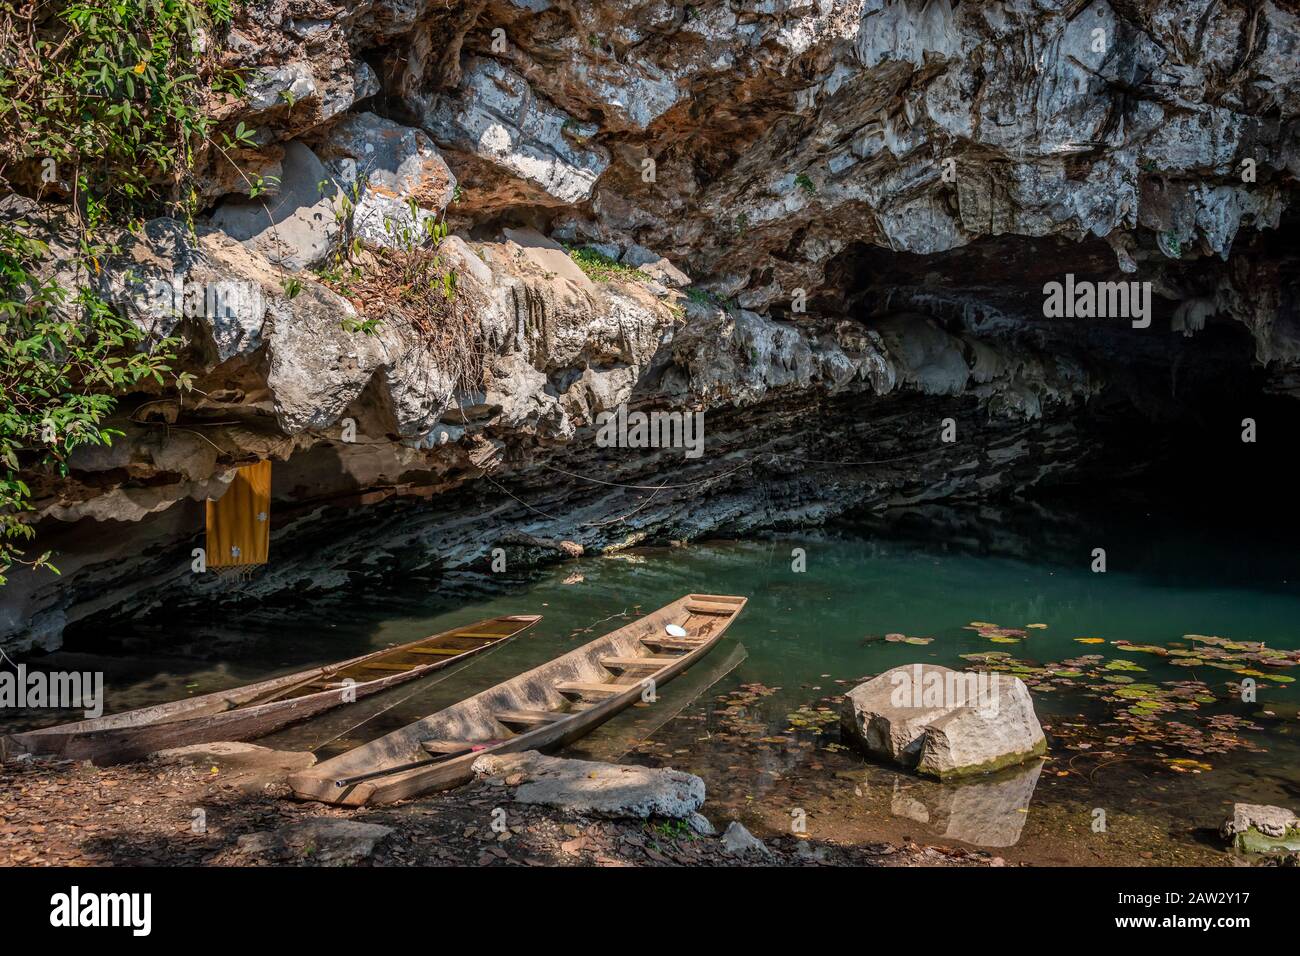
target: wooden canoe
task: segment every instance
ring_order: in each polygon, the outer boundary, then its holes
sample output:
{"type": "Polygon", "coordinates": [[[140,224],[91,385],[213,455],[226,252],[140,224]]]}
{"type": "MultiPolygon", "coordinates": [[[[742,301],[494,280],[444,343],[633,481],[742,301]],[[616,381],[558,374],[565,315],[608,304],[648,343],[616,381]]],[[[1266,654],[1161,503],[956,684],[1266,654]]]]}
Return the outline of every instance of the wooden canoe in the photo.
{"type": "Polygon", "coordinates": [[[473,762],[483,754],[553,749],[574,741],[639,700],[649,679],[658,688],[701,659],[714,647],[747,602],[744,597],[691,594],[575,650],[414,723],[290,777],[288,782],[297,797],[345,805],[382,804],[461,784],[471,779],[473,762]],[[686,631],[686,637],[672,637],[666,629],[675,623],[686,631]]]}
{"type": "Polygon", "coordinates": [[[608,724],[596,729],[566,750],[566,757],[615,763],[641,742],[648,740],[746,661],[748,654],[743,643],[736,642],[727,651],[720,649],[706,661],[692,667],[676,681],[655,706],[631,711],[615,725],[608,724]]]}
{"type": "Polygon", "coordinates": [[[506,641],[541,620],[538,615],[513,615],[483,620],[415,641],[339,662],[239,687],[93,719],[0,737],[0,756],[8,758],[21,753],[54,754],[106,764],[136,759],[160,750],[200,743],[253,739],[456,663],[506,641]]]}

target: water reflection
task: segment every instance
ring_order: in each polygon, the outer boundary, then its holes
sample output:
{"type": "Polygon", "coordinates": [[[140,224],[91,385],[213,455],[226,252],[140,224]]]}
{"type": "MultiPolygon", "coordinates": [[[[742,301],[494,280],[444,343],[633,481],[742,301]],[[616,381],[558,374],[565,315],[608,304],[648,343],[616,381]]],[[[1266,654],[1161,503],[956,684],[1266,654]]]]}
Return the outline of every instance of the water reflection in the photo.
{"type": "Polygon", "coordinates": [[[1020,767],[970,781],[943,783],[922,778],[897,777],[894,781],[890,809],[893,814],[925,825],[934,834],[982,847],[999,848],[1014,846],[1019,840],[1029,813],[1029,806],[1043,766],[1043,760],[1034,760],[1020,767]]]}

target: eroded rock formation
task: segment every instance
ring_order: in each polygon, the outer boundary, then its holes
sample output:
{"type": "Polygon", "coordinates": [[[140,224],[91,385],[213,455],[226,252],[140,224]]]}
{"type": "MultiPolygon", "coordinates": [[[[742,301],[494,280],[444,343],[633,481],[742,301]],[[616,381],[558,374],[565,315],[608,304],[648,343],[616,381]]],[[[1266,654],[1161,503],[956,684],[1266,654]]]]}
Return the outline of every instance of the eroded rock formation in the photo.
{"type": "MultiPolygon", "coordinates": [[[[153,220],[95,280],[112,303],[152,333],[180,335],[194,390],[125,396],[116,422],[126,437],[110,448],[80,449],[67,479],[33,475],[40,543],[58,550],[62,577],[17,572],[4,593],[0,638],[9,647],[57,646],[68,624],[216,600],[212,584],[190,572],[189,552],[202,538],[202,500],[218,495],[239,463],[276,459],[273,559],[252,584],[254,595],[325,593],[346,580],[411,568],[472,567],[510,533],[602,547],[824,519],[849,508],[1003,494],[1052,480],[1095,454],[1107,415],[1165,422],[1185,413],[1198,393],[1295,393],[1300,384],[1293,203],[1300,166],[1300,21],[1289,3],[871,0],[763,4],[474,0],[468,3],[251,0],[219,43],[227,66],[247,71],[247,95],[209,104],[224,125],[255,129],[255,143],[205,160],[199,184],[208,206],[194,233],[172,220],[153,220]],[[623,404],[639,409],[706,413],[705,455],[693,461],[674,448],[602,448],[595,441],[597,415],[623,404]],[[1151,282],[1152,322],[1044,317],[1043,285],[1069,273],[1094,281],[1151,282]],[[374,249],[427,249],[455,282],[437,315],[397,305],[368,286],[374,249]],[[584,246],[606,257],[584,270],[568,252],[584,246]],[[267,194],[249,199],[247,176],[265,176],[267,194]]],[[[22,215],[58,247],[59,209],[6,200],[5,216],[22,215]]]]}

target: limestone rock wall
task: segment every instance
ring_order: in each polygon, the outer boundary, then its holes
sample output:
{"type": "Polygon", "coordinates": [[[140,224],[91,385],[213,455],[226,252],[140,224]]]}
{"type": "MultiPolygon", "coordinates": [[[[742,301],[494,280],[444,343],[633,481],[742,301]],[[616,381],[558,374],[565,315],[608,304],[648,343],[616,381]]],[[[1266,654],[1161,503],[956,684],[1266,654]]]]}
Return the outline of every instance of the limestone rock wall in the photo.
{"type": "MultiPolygon", "coordinates": [[[[1079,425],[1099,399],[1117,395],[1154,415],[1171,403],[1141,370],[1179,367],[1190,384],[1249,371],[1270,391],[1292,394],[1300,381],[1292,202],[1300,169],[1300,18],[1289,3],[1197,0],[840,0],[672,5],[653,0],[250,1],[220,42],[225,64],[247,72],[247,96],[210,104],[224,126],[254,129],[253,145],[200,159],[206,209],[193,235],[177,221],[153,220],[96,279],[111,302],[152,333],[181,335],[194,390],[125,396],[115,423],[127,436],[110,449],[81,449],[68,479],[34,475],[40,536],[64,553],[62,579],[15,573],[0,613],[0,639],[13,647],[56,646],[66,624],[108,610],[204,599],[185,558],[202,529],[196,514],[242,462],[277,459],[276,567],[265,570],[264,595],[356,573],[348,539],[300,558],[293,543],[345,508],[371,507],[402,559],[454,567],[478,561],[504,527],[601,546],[823,518],[853,506],[993,495],[1043,481],[1087,453],[1079,425]],[[1069,270],[1100,279],[1151,282],[1156,302],[1150,330],[1044,320],[1041,287],[1069,270]],[[455,281],[454,309],[431,319],[364,293],[368,249],[434,248],[455,281]],[[596,446],[595,416],[621,406],[707,413],[706,458],[596,446]],[[399,501],[438,501],[442,534],[403,521],[399,501]],[[966,446],[942,447],[934,438],[945,418],[970,429],[966,446]],[[583,270],[569,253],[584,246],[621,263],[583,270]],[[438,324],[463,323],[460,352],[447,348],[438,324]],[[330,275],[341,255],[360,271],[355,282],[330,275]],[[268,192],[250,200],[247,176],[267,176],[268,192]],[[867,462],[820,475],[813,464],[867,462]]],[[[0,212],[29,219],[58,247],[61,210],[18,201],[0,212]]]]}

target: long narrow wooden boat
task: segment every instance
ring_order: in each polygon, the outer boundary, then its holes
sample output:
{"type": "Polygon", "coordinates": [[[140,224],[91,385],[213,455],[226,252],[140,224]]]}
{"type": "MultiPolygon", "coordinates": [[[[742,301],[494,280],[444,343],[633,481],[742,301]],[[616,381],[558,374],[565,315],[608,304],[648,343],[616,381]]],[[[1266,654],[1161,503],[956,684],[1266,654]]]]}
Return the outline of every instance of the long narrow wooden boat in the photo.
{"type": "Polygon", "coordinates": [[[657,689],[709,653],[747,602],[743,597],[702,594],[691,594],[549,662],[378,739],[289,777],[289,784],[297,797],[345,805],[382,804],[465,783],[472,777],[472,763],[483,754],[557,748],[574,741],[639,700],[649,680],[657,689]]]}
{"type": "Polygon", "coordinates": [[[160,750],[200,743],[253,739],[464,660],[512,638],[541,619],[539,615],[512,615],[483,620],[416,641],[342,661],[239,687],[93,719],[0,737],[0,757],[7,759],[21,753],[53,754],[105,764],[135,759],[160,750]]]}
{"type": "Polygon", "coordinates": [[[637,745],[648,740],[707,693],[717,684],[745,662],[749,654],[743,643],[735,642],[727,649],[721,649],[682,675],[653,707],[634,709],[618,722],[617,731],[612,723],[596,729],[566,750],[566,756],[606,762],[617,762],[637,745]]]}

